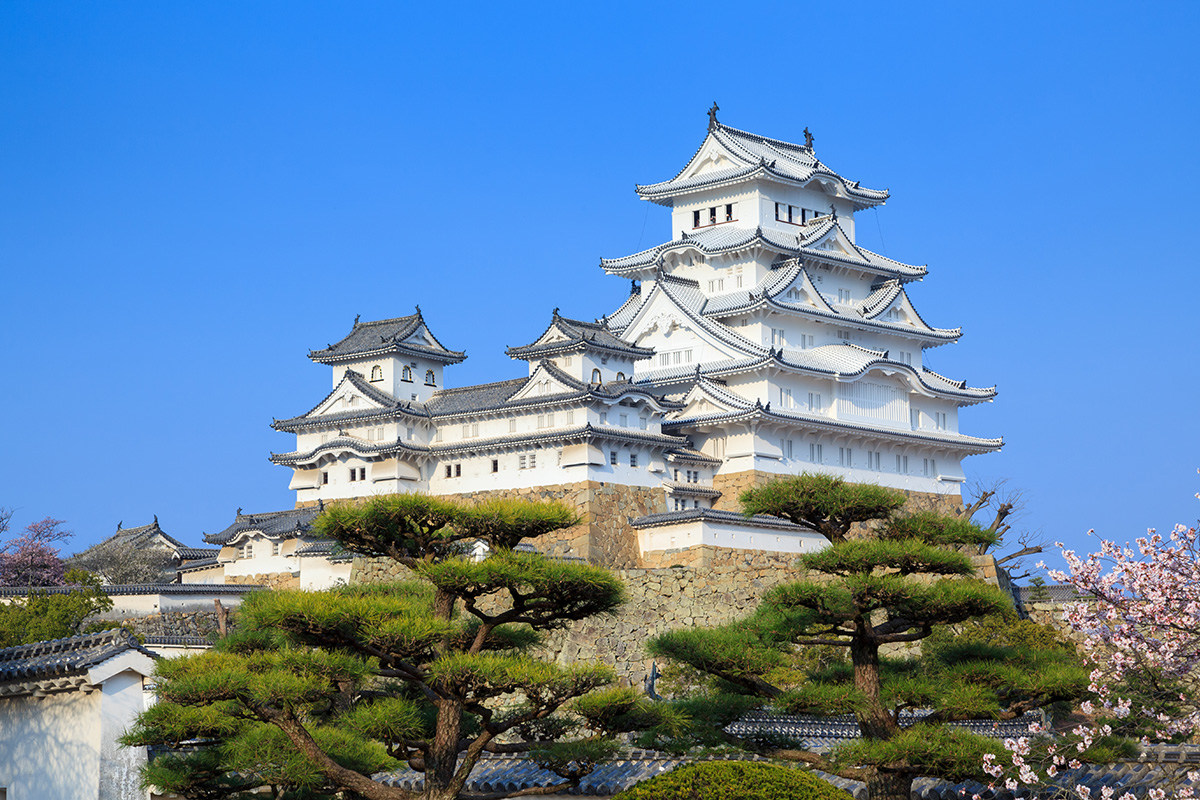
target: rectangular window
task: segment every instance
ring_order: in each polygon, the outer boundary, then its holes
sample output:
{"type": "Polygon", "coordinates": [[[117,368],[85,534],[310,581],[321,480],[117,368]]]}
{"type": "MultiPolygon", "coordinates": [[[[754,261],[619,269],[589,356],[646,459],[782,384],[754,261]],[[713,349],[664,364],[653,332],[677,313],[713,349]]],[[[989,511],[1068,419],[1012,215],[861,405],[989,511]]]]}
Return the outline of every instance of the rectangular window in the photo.
{"type": "Polygon", "coordinates": [[[782,457],[786,459],[791,459],[793,456],[793,440],[780,439],[779,442],[782,457]]]}
{"type": "Polygon", "coordinates": [[[453,465],[447,464],[445,468],[445,478],[453,478],[453,465]]]}
{"type": "Polygon", "coordinates": [[[350,468],[349,474],[349,478],[350,482],[355,482],[357,479],[357,468],[350,468]]]}
{"type": "Polygon", "coordinates": [[[810,443],[809,461],[816,464],[820,464],[823,463],[823,446],[820,444],[810,443]]]}
{"type": "Polygon", "coordinates": [[[499,463],[498,459],[491,459],[491,472],[496,474],[499,470],[499,463]]]}
{"type": "Polygon", "coordinates": [[[564,424],[568,425],[573,424],[574,418],[574,410],[572,409],[565,412],[565,417],[564,424]]]}
{"type": "Polygon", "coordinates": [[[839,447],[839,465],[846,467],[853,467],[853,460],[852,449],[850,448],[839,447]]]}
{"type": "Polygon", "coordinates": [[[639,419],[639,429],[646,430],[648,426],[648,419],[642,415],[639,419]]]}
{"type": "Polygon", "coordinates": [[[787,208],[787,222],[791,223],[794,222],[793,214],[794,214],[795,207],[789,205],[787,208]]]}
{"type": "Polygon", "coordinates": [[[461,463],[455,464],[455,477],[461,477],[462,471],[461,467],[461,463]]]}
{"type": "Polygon", "coordinates": [[[771,346],[778,348],[784,347],[786,343],[784,329],[771,328],[771,346]]]}
{"type": "Polygon", "coordinates": [[[916,430],[921,428],[921,415],[918,409],[912,408],[914,409],[910,409],[910,423],[912,429],[916,430]]]}
{"type": "Polygon", "coordinates": [[[629,463],[630,467],[636,468],[638,465],[638,457],[637,453],[631,453],[629,459],[629,463]]]}
{"type": "Polygon", "coordinates": [[[838,302],[844,304],[848,304],[852,303],[851,291],[848,289],[838,289],[838,302]]]}
{"type": "Polygon", "coordinates": [[[628,414],[619,414],[619,425],[622,427],[628,427],[628,414]]]}
{"type": "Polygon", "coordinates": [[[808,392],[808,411],[815,413],[819,413],[823,412],[823,407],[822,396],[820,393],[808,392]]]}
{"type": "Polygon", "coordinates": [[[272,542],[272,556],[277,556],[281,555],[282,545],[280,542],[272,542]]]}
{"type": "Polygon", "coordinates": [[[411,427],[407,427],[406,435],[408,440],[413,440],[415,435],[415,431],[413,427],[409,426],[411,427]]]}
{"type": "Polygon", "coordinates": [[[322,471],[321,476],[321,485],[328,485],[329,481],[329,475],[328,471],[322,471]]]}
{"type": "Polygon", "coordinates": [[[470,438],[470,425],[468,422],[467,424],[463,424],[462,429],[462,434],[461,434],[463,438],[470,438]]]}
{"type": "Polygon", "coordinates": [[[709,224],[716,224],[717,220],[717,207],[709,207],[709,224]]]}
{"type": "Polygon", "coordinates": [[[531,469],[536,467],[536,459],[537,455],[536,452],[529,454],[529,466],[531,469]]]}
{"type": "Polygon", "coordinates": [[[734,217],[734,208],[732,204],[725,204],[725,221],[733,221],[734,217]]]}
{"type": "Polygon", "coordinates": [[[896,455],[896,473],[907,475],[909,469],[908,460],[908,456],[896,455]]]}
{"type": "Polygon", "coordinates": [[[736,288],[742,288],[743,284],[743,276],[739,274],[738,276],[737,274],[735,280],[736,284],[736,288]]]}
{"type": "Polygon", "coordinates": [[[838,330],[837,335],[839,340],[847,341],[851,339],[852,335],[850,331],[846,330],[838,330]]]}
{"type": "Polygon", "coordinates": [[[616,466],[618,462],[618,451],[610,451],[610,465],[616,466]]]}
{"type": "Polygon", "coordinates": [[[790,409],[794,407],[792,391],[790,388],[785,388],[781,387],[779,391],[780,393],[780,406],[786,409],[790,409]]]}
{"type": "Polygon", "coordinates": [[[799,344],[801,349],[809,349],[814,347],[814,336],[810,334],[801,334],[799,338],[799,344]]]}
{"type": "Polygon", "coordinates": [[[514,417],[509,419],[509,432],[511,433],[516,432],[517,428],[517,419],[514,417]]]}
{"type": "Polygon", "coordinates": [[[912,365],[912,353],[908,351],[898,351],[898,360],[908,365],[912,365]]]}
{"type": "Polygon", "coordinates": [[[925,477],[937,477],[937,472],[936,463],[935,459],[927,458],[923,460],[923,473],[925,477]]]}
{"type": "Polygon", "coordinates": [[[868,468],[874,471],[881,471],[881,453],[876,451],[867,451],[867,464],[868,468]]]}
{"type": "Polygon", "coordinates": [[[601,412],[600,416],[600,420],[601,424],[608,424],[608,412],[601,412]]]}
{"type": "Polygon", "coordinates": [[[519,469],[522,470],[527,469],[527,456],[523,454],[519,456],[519,469]]]}
{"type": "Polygon", "coordinates": [[[238,552],[238,559],[248,559],[252,558],[253,552],[253,548],[252,543],[246,542],[239,547],[238,552]]]}
{"type": "Polygon", "coordinates": [[[363,467],[359,469],[359,477],[360,481],[366,481],[366,469],[367,468],[363,467]]]}
{"type": "Polygon", "coordinates": [[[775,204],[775,220],[779,221],[781,218],[781,204],[777,202],[775,204]]]}
{"type": "Polygon", "coordinates": [[[935,412],[934,415],[935,428],[940,431],[944,431],[947,430],[947,412],[935,412]]]}
{"type": "Polygon", "coordinates": [[[693,228],[697,228],[700,227],[701,221],[701,214],[700,210],[694,210],[693,213],[693,228]]]}

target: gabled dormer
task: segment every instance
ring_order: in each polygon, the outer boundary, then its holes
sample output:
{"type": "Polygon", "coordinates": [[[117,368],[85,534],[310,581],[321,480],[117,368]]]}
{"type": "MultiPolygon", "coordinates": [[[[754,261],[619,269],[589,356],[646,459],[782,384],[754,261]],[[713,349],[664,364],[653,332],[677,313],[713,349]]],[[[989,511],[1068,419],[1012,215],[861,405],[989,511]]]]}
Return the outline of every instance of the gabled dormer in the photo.
{"type": "Polygon", "coordinates": [[[673,208],[672,231],[692,231],[717,225],[736,225],[752,229],[763,224],[781,227],[805,224],[809,217],[839,212],[845,219],[845,225],[853,237],[853,212],[881,204],[889,197],[886,191],[867,189],[837,174],[816,158],[812,137],[806,128],[804,146],[776,140],[729,127],[718,122],[714,104],[706,137],[687,164],[671,180],[636,187],[641,198],[673,208]]]}
{"type": "Polygon", "coordinates": [[[546,361],[576,380],[586,384],[598,384],[627,379],[633,376],[636,363],[654,356],[654,349],[637,346],[615,335],[602,322],[589,322],[562,317],[555,308],[550,325],[534,342],[528,345],[508,348],[506,352],[512,359],[529,361],[530,376],[536,375],[541,362],[546,361]]]}
{"type": "Polygon", "coordinates": [[[459,363],[465,359],[465,353],[448,349],[439,342],[429,329],[418,306],[415,314],[402,317],[361,323],[357,316],[351,331],[340,341],[321,350],[309,351],[310,360],[333,366],[333,386],[337,386],[347,370],[357,371],[374,387],[401,401],[425,401],[443,385],[442,370],[445,365],[459,363]]]}

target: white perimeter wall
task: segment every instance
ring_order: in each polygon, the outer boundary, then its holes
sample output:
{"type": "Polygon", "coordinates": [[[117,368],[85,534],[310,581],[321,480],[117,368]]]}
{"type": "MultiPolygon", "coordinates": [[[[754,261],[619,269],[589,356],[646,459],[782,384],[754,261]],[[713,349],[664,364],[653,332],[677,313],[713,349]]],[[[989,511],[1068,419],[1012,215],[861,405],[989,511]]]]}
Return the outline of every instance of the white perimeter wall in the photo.
{"type": "Polygon", "coordinates": [[[40,700],[27,696],[0,699],[0,788],[7,789],[6,800],[98,800],[101,751],[101,691],[85,694],[76,690],[48,695],[40,700]]]}

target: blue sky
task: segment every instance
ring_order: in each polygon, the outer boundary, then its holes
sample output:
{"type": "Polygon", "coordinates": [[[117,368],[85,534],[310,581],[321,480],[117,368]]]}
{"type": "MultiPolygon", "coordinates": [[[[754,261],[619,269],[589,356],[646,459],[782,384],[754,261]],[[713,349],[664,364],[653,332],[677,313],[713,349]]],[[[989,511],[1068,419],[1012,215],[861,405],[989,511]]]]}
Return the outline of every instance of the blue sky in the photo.
{"type": "Polygon", "coordinates": [[[266,460],[293,443],[268,423],[306,410],[328,391],[328,371],[304,356],[347,333],[355,315],[377,319],[422,309],[441,341],[471,357],[446,375],[452,386],[520,375],[502,350],[536,337],[555,308],[591,319],[617,307],[629,284],[602,273],[597,259],[627,254],[669,238],[669,211],[637,200],[632,185],[670,178],[698,146],[714,99],[726,124],[795,142],[809,126],[820,158],[849,178],[893,192],[885,208],[860,214],[859,242],[903,261],[929,264],[929,276],[910,293],[931,325],[965,327],[963,342],[928,353],[931,368],[974,385],[999,385],[997,402],[964,412],[965,432],[1007,438],[1003,453],[968,459],[968,475],[986,481],[1006,477],[1027,499],[1020,526],[1088,549],[1087,529],[1122,540],[1198,516],[1200,440],[1194,299],[1200,294],[1195,240],[1198,6],[1183,3],[831,4],[393,4],[389,3],[93,4],[9,2],[0,6],[0,267],[3,282],[0,505],[15,507],[18,527],[49,514],[69,521],[80,547],[157,515],[167,531],[190,543],[229,524],[237,506],[253,512],[289,507],[288,472],[266,460]]]}

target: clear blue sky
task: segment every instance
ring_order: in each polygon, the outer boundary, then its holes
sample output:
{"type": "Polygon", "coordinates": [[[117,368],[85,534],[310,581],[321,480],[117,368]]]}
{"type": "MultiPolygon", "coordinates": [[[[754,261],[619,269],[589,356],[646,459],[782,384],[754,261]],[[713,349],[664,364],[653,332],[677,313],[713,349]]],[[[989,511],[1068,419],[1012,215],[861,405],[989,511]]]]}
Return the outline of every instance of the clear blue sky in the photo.
{"type": "Polygon", "coordinates": [[[553,307],[587,319],[615,309],[629,287],[596,264],[669,238],[668,211],[637,200],[632,185],[671,177],[698,146],[714,99],[726,124],[793,141],[809,126],[821,159],[853,180],[893,191],[885,208],[860,215],[860,242],[931,271],[911,295],[931,325],[965,327],[963,342],[929,352],[930,367],[975,385],[999,384],[997,401],[965,412],[964,431],[1007,438],[1004,453],[967,460],[972,478],[1006,478],[1027,495],[1023,526],[1086,548],[1088,528],[1122,540],[1199,515],[1196,302],[1199,292],[1197,241],[1197,4],[1061,3],[546,4],[246,3],[5,3],[0,6],[0,273],[3,279],[0,505],[17,507],[17,526],[48,515],[67,519],[81,547],[157,514],[166,531],[190,543],[229,524],[237,506],[253,512],[289,507],[288,472],[266,460],[294,443],[268,423],[306,410],[328,391],[328,371],[304,356],[347,333],[353,319],[404,315],[419,303],[441,341],[471,356],[446,376],[456,386],[520,375],[502,351],[540,333],[553,307]]]}

